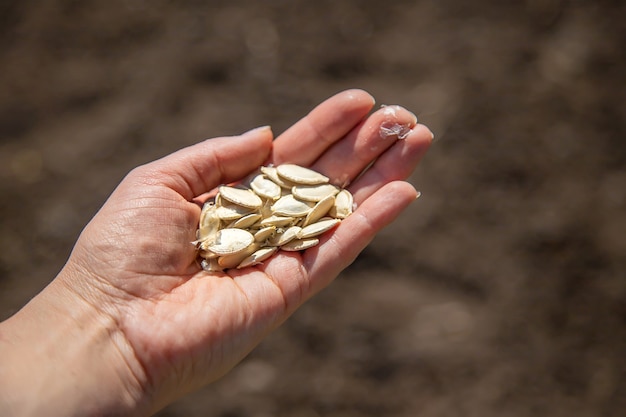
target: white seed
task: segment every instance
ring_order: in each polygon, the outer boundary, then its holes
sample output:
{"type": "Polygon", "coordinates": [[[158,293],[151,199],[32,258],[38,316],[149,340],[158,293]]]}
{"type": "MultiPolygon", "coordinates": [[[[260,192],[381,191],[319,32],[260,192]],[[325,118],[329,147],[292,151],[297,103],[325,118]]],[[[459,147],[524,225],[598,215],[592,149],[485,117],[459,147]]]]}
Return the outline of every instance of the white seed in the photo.
{"type": "Polygon", "coordinates": [[[293,164],[283,164],[276,167],[276,171],[281,178],[299,184],[320,184],[329,182],[329,178],[313,170],[293,164]]]}
{"type": "Polygon", "coordinates": [[[291,189],[295,184],[292,182],[282,178],[278,175],[276,167],[261,167],[261,172],[266,175],[269,179],[282,188],[287,190],[291,190],[291,189]]]}
{"type": "Polygon", "coordinates": [[[268,242],[269,245],[274,246],[282,246],[294,239],[297,238],[302,228],[297,226],[292,226],[287,229],[282,233],[277,234],[272,238],[268,242]]]}
{"type": "Polygon", "coordinates": [[[207,247],[207,249],[214,253],[222,256],[237,253],[244,250],[254,242],[254,236],[246,230],[233,228],[228,228],[219,230],[216,235],[215,242],[207,247]]]}
{"type": "Polygon", "coordinates": [[[219,186],[219,192],[222,198],[227,200],[235,204],[253,209],[258,209],[264,204],[260,197],[253,192],[247,189],[243,189],[227,186],[219,186]]]}
{"type": "Polygon", "coordinates": [[[218,258],[218,265],[225,269],[234,268],[238,266],[242,261],[259,249],[260,245],[256,243],[253,243],[243,250],[239,252],[227,255],[222,256],[218,258]]]}
{"type": "Polygon", "coordinates": [[[341,219],[348,217],[353,211],[353,197],[351,193],[347,190],[341,190],[335,197],[335,203],[333,208],[329,212],[330,216],[341,219]]]}
{"type": "Polygon", "coordinates": [[[294,218],[289,216],[281,216],[273,215],[264,219],[259,223],[261,227],[271,227],[269,226],[282,227],[292,225],[294,222],[294,218]]]}
{"type": "Polygon", "coordinates": [[[317,203],[307,215],[302,223],[302,227],[305,227],[311,224],[316,222],[328,213],[330,209],[334,206],[335,202],[335,196],[328,196],[317,203]]]}
{"type": "Polygon", "coordinates": [[[277,247],[264,247],[259,249],[249,256],[242,261],[237,267],[239,269],[259,264],[273,255],[279,248],[277,247]]]}
{"type": "Polygon", "coordinates": [[[301,217],[306,215],[312,208],[312,204],[298,200],[291,195],[287,195],[280,198],[277,202],[273,204],[271,208],[272,212],[276,215],[297,217],[301,217]]]}
{"type": "Polygon", "coordinates": [[[199,228],[197,232],[196,237],[199,241],[206,240],[213,240],[220,226],[221,222],[216,213],[216,206],[212,203],[208,202],[203,205],[200,217],[199,228]]]}
{"type": "Polygon", "coordinates": [[[208,246],[209,242],[207,241],[204,242],[202,242],[199,248],[198,247],[200,256],[204,258],[205,259],[209,259],[216,258],[220,255],[218,255],[205,248],[207,244],[208,246]]]}
{"type": "Polygon", "coordinates": [[[280,186],[263,175],[258,175],[251,181],[250,186],[255,193],[260,197],[273,200],[277,200],[281,196],[282,190],[280,186]]]}
{"type": "Polygon", "coordinates": [[[297,199],[306,201],[317,202],[329,196],[333,196],[340,191],[337,187],[331,184],[320,184],[316,185],[297,185],[292,188],[292,193],[297,199]]]}
{"type": "Polygon", "coordinates": [[[280,247],[281,250],[290,251],[299,251],[307,249],[317,245],[320,241],[316,238],[312,238],[308,239],[299,239],[293,240],[284,245],[280,247]]]}
{"type": "Polygon", "coordinates": [[[216,208],[215,215],[220,219],[226,221],[230,221],[238,219],[242,217],[251,213],[252,209],[235,204],[229,202],[225,202],[216,208]]]}
{"type": "Polygon", "coordinates": [[[313,237],[321,234],[333,228],[339,224],[342,221],[338,219],[330,219],[326,220],[322,220],[302,228],[298,236],[299,239],[304,239],[313,237]]]}
{"type": "Polygon", "coordinates": [[[253,213],[242,217],[234,221],[226,227],[231,228],[236,228],[245,229],[253,225],[262,219],[262,215],[257,213],[253,213]]]}
{"type": "Polygon", "coordinates": [[[227,186],[218,187],[213,203],[207,203],[202,209],[195,242],[198,254],[202,259],[201,268],[211,272],[234,268],[243,268],[260,263],[271,256],[279,249],[290,251],[300,251],[319,244],[319,240],[315,237],[333,228],[353,211],[353,198],[349,192],[328,183],[328,178],[310,169],[291,164],[284,164],[277,167],[260,167],[261,174],[257,172],[235,187],[227,186]],[[245,184],[252,189],[243,189],[245,184]]]}
{"type": "Polygon", "coordinates": [[[255,241],[259,242],[263,242],[272,236],[276,231],[276,226],[269,226],[261,229],[254,234],[255,241]]]}

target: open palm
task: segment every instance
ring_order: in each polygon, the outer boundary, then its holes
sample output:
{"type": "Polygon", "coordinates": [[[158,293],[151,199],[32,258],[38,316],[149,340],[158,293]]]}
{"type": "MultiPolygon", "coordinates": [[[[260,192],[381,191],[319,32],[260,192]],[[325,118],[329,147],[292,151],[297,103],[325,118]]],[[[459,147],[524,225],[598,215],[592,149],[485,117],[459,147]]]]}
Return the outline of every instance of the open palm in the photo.
{"type": "Polygon", "coordinates": [[[224,374],[307,299],[332,281],[342,269],[349,265],[380,229],[393,220],[418,195],[413,187],[405,182],[430,143],[433,135],[423,126],[417,125],[413,114],[399,107],[385,107],[369,115],[374,101],[363,91],[349,90],[332,97],[273,141],[270,128],[256,129],[238,137],[211,139],[131,171],[83,232],[66,267],[80,272],[68,275],[68,286],[118,325],[124,340],[126,360],[137,364],[142,371],[137,377],[153,411],[224,374]],[[358,208],[333,231],[320,238],[320,245],[300,253],[281,252],[260,266],[209,274],[198,266],[193,244],[203,195],[218,185],[239,180],[262,164],[290,162],[313,168],[329,177],[334,184],[345,185],[353,194],[358,208]],[[86,276],[91,277],[87,284],[78,281],[86,276]]]}

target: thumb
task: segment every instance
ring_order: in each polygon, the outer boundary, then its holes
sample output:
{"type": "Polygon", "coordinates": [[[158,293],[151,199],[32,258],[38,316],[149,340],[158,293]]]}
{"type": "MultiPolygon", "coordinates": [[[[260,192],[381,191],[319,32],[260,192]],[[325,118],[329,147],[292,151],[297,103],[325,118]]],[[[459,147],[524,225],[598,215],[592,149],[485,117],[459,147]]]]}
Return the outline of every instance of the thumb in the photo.
{"type": "Polygon", "coordinates": [[[264,126],[249,131],[239,136],[212,138],[186,148],[138,168],[137,173],[142,179],[151,183],[157,182],[172,189],[188,200],[207,192],[220,184],[234,181],[240,179],[260,165],[269,157],[273,136],[270,126],[264,126]]]}

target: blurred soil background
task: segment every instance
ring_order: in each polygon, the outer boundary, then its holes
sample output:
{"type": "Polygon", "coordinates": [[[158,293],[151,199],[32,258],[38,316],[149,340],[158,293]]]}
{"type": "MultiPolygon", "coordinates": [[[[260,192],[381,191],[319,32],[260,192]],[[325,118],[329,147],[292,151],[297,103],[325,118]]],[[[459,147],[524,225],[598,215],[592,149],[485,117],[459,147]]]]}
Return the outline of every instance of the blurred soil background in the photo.
{"type": "Polygon", "coordinates": [[[626,202],[625,7],[622,1],[529,0],[525,1],[220,1],[153,1],[3,0],[0,4],[0,319],[12,315],[54,277],[65,261],[79,233],[128,170],[204,138],[235,134],[269,123],[277,135],[326,97],[346,88],[365,88],[382,104],[400,104],[414,111],[438,138],[410,181],[424,194],[401,219],[386,230],[332,286],[308,303],[223,380],[162,410],[157,416],[269,417],[368,416],[623,416],[626,409],[626,202]]]}

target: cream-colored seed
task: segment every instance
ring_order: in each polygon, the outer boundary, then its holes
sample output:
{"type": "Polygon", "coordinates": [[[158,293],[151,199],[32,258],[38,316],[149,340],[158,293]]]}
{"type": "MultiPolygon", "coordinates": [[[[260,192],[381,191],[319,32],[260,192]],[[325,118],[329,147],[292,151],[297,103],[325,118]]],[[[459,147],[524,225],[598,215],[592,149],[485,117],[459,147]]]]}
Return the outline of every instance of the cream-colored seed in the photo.
{"type": "Polygon", "coordinates": [[[299,184],[310,184],[308,185],[328,183],[329,182],[329,178],[313,170],[293,164],[283,164],[276,167],[276,171],[281,178],[299,184]]]}
{"type": "Polygon", "coordinates": [[[295,184],[292,182],[282,178],[278,174],[276,167],[261,167],[261,172],[267,176],[271,180],[282,188],[285,189],[290,190],[295,184]]]}
{"type": "Polygon", "coordinates": [[[259,196],[267,199],[276,200],[281,197],[282,191],[281,187],[274,182],[267,178],[263,175],[257,175],[250,184],[252,190],[259,196]]]}
{"type": "Polygon", "coordinates": [[[206,248],[208,250],[219,255],[230,255],[244,250],[254,242],[254,236],[246,230],[234,228],[220,229],[216,235],[215,241],[206,248]]]}
{"type": "Polygon", "coordinates": [[[262,206],[263,202],[260,197],[250,190],[237,188],[228,186],[219,186],[219,192],[222,198],[227,200],[237,205],[253,209],[258,209],[262,206]]]}
{"type": "Polygon", "coordinates": [[[308,249],[317,245],[320,241],[316,238],[311,238],[307,239],[299,239],[293,240],[284,245],[280,247],[281,250],[290,251],[299,251],[308,249]]]}
{"type": "Polygon", "coordinates": [[[273,204],[271,208],[272,212],[276,215],[283,216],[300,217],[304,216],[309,213],[313,205],[310,203],[298,200],[292,195],[287,195],[280,198],[277,202],[273,204]]]}
{"type": "Polygon", "coordinates": [[[307,215],[302,225],[304,227],[316,222],[328,213],[330,209],[334,206],[335,202],[334,196],[328,196],[317,203],[307,215]]]}
{"type": "Polygon", "coordinates": [[[238,186],[221,186],[212,202],[206,203],[202,209],[195,242],[202,268],[210,272],[217,272],[233,268],[243,268],[261,263],[279,250],[292,251],[301,251],[317,245],[319,241],[316,237],[332,229],[352,212],[352,195],[346,190],[342,190],[329,183],[329,178],[313,170],[292,164],[284,164],[277,167],[260,167],[261,174],[254,175],[238,186]],[[248,184],[250,188],[244,188],[243,184],[248,184]]]}
{"type": "Polygon", "coordinates": [[[227,226],[230,228],[236,228],[245,229],[253,225],[262,219],[262,215],[257,213],[246,215],[236,220],[227,226]]]}
{"type": "Polygon", "coordinates": [[[329,214],[333,217],[343,219],[349,216],[352,212],[354,203],[352,194],[346,190],[341,190],[335,197],[335,203],[334,207],[330,210],[329,214]]]}
{"type": "Polygon", "coordinates": [[[254,234],[255,241],[259,242],[263,242],[268,239],[274,234],[276,230],[276,226],[269,226],[263,228],[259,230],[255,233],[254,234]]]}
{"type": "Polygon", "coordinates": [[[301,229],[298,234],[298,238],[301,239],[311,238],[312,237],[317,236],[333,228],[339,224],[341,220],[330,218],[332,219],[323,220],[309,225],[301,229]]]}
{"type": "Polygon", "coordinates": [[[268,244],[272,246],[282,246],[294,239],[297,238],[302,228],[298,226],[292,226],[277,235],[268,241],[268,244]]]}
{"type": "Polygon", "coordinates": [[[251,255],[244,259],[237,267],[239,269],[259,264],[273,255],[279,248],[277,247],[264,247],[254,252],[252,255],[251,255]]]}
{"type": "Polygon", "coordinates": [[[292,188],[292,193],[294,197],[304,201],[317,202],[329,196],[333,196],[340,191],[337,187],[331,184],[320,184],[316,185],[297,185],[292,188]]]}
{"type": "Polygon", "coordinates": [[[235,268],[245,259],[259,249],[260,245],[257,243],[253,243],[243,250],[239,252],[227,255],[222,256],[218,258],[218,265],[225,269],[235,268]]]}
{"type": "Polygon", "coordinates": [[[251,213],[252,209],[245,207],[229,202],[224,202],[223,204],[216,207],[215,213],[216,217],[221,220],[228,221],[236,220],[251,213]]]}

